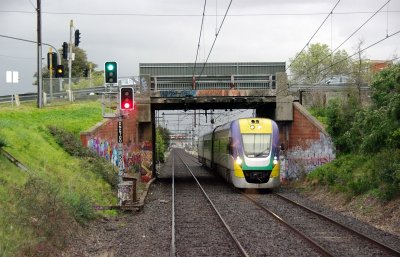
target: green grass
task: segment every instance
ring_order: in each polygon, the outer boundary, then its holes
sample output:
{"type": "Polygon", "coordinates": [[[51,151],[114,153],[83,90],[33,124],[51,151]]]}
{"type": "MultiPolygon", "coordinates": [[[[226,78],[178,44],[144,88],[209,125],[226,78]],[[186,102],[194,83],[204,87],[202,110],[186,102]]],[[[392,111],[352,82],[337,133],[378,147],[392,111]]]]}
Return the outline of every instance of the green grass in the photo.
{"type": "Polygon", "coordinates": [[[116,198],[111,186],[104,179],[91,169],[86,167],[84,159],[69,155],[55,140],[48,130],[49,125],[70,131],[78,140],[80,132],[86,130],[103,119],[101,115],[101,103],[95,100],[94,102],[66,103],[40,109],[36,108],[33,103],[12,108],[5,105],[0,105],[0,146],[11,154],[31,170],[30,175],[17,168],[6,159],[0,155],[0,256],[11,256],[21,251],[25,254],[30,253],[36,244],[45,242],[57,238],[52,234],[58,225],[56,220],[43,230],[34,226],[38,223],[42,226],[46,225],[44,220],[42,224],[39,215],[49,215],[46,208],[50,207],[57,210],[56,214],[61,217],[65,216],[64,222],[67,222],[69,216],[79,222],[83,222],[93,217],[92,204],[105,205],[112,205],[116,203],[116,198]],[[53,202],[48,201],[49,195],[54,196],[53,202]],[[28,220],[34,220],[33,224],[28,220]]]}
{"type": "Polygon", "coordinates": [[[324,186],[328,187],[331,191],[345,194],[349,198],[368,195],[372,196],[383,201],[389,201],[400,196],[400,150],[382,151],[378,153],[369,155],[353,154],[344,155],[340,156],[335,160],[314,170],[308,174],[306,181],[306,186],[313,185],[324,186]]]}

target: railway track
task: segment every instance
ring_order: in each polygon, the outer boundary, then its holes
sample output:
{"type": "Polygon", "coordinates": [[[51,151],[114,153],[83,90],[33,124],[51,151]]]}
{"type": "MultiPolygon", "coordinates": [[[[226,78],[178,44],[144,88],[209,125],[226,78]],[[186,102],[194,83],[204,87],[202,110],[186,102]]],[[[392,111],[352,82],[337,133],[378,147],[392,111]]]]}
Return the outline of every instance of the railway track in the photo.
{"type": "Polygon", "coordinates": [[[267,200],[258,200],[254,197],[239,190],[235,189],[260,208],[277,219],[281,223],[290,228],[307,241],[320,252],[323,256],[343,256],[344,253],[347,256],[400,256],[400,251],[393,248],[345,225],[331,218],[308,207],[294,201],[278,193],[271,194],[272,198],[278,198],[281,202],[277,203],[273,203],[271,199],[267,200]],[[301,211],[296,211],[297,215],[293,215],[294,208],[300,209],[301,211]],[[287,204],[294,207],[288,212],[287,204]],[[288,203],[282,205],[282,201],[288,203]],[[305,211],[308,215],[304,215],[305,211]],[[288,213],[291,215],[284,215],[288,213]]]}
{"type": "Polygon", "coordinates": [[[171,247],[171,256],[210,256],[210,254],[216,256],[249,256],[243,248],[207,194],[202,187],[199,180],[206,181],[208,178],[196,178],[188,165],[184,162],[183,157],[177,154],[175,150],[173,154],[172,183],[172,224],[171,247]],[[179,167],[179,178],[175,178],[175,167],[179,167]],[[190,176],[181,173],[185,170],[190,176]],[[214,240],[217,238],[221,240],[214,240]]]}
{"type": "MultiPolygon", "coordinates": [[[[270,217],[264,218],[265,214],[252,203],[240,195],[235,193],[226,183],[211,173],[202,168],[195,157],[181,154],[182,160],[186,169],[196,177],[197,185],[206,195],[214,209],[219,212],[218,217],[223,220],[225,230],[230,231],[230,236],[233,240],[240,251],[237,255],[230,252],[218,250],[212,250],[216,242],[219,248],[229,236],[218,236],[207,234],[208,246],[208,250],[207,256],[254,256],[258,255],[281,256],[295,255],[299,253],[304,256],[323,256],[314,249],[307,246],[301,238],[278,223],[270,217]],[[279,234],[284,234],[286,240],[282,241],[282,237],[276,236],[279,234]]],[[[173,206],[181,206],[175,203],[177,195],[184,194],[188,196],[191,203],[200,202],[196,197],[191,196],[189,192],[183,192],[176,189],[176,180],[175,183],[175,198],[173,206]]],[[[170,248],[175,250],[176,255],[199,255],[198,253],[189,252],[183,252],[178,250],[178,239],[172,239],[176,243],[176,247],[172,242],[170,248]]],[[[177,211],[183,207],[175,207],[175,217],[173,221],[176,232],[179,229],[177,223],[177,211]]],[[[208,215],[207,221],[211,216],[207,214],[203,214],[198,211],[190,215],[197,220],[199,215],[203,217],[208,215]]],[[[177,180],[181,180],[181,174],[176,174],[176,170],[182,170],[175,163],[173,172],[177,180]]],[[[185,221],[185,223],[192,227],[190,219],[185,221]]],[[[193,194],[194,190],[193,185],[188,188],[193,194]]],[[[183,248],[190,248],[190,245],[182,244],[183,248]]],[[[211,224],[206,221],[202,226],[208,226],[211,224]]],[[[204,204],[200,203],[202,209],[206,208],[204,204]]],[[[198,245],[197,239],[191,241],[198,245]]],[[[184,183],[188,183],[188,179],[184,179],[184,183]]],[[[210,226],[217,226],[214,222],[210,226]]],[[[200,228],[194,227],[195,231],[200,228]]],[[[171,250],[171,256],[175,256],[172,252],[171,250]]],[[[175,238],[179,238],[176,234],[175,238]]],[[[200,255],[204,255],[201,251],[200,255]]]]}
{"type": "MultiPolygon", "coordinates": [[[[241,190],[233,190],[225,186],[225,189],[218,189],[216,193],[209,194],[224,216],[236,234],[246,234],[245,222],[242,228],[235,221],[238,217],[228,218],[232,216],[233,210],[226,206],[224,206],[224,202],[230,202],[234,204],[245,204],[239,196],[243,196],[247,202],[251,202],[257,208],[245,207],[244,208],[253,211],[246,214],[251,225],[251,214],[262,211],[264,217],[269,216],[277,220],[293,233],[305,243],[305,242],[317,252],[317,255],[328,256],[400,256],[400,252],[394,248],[373,239],[366,235],[349,228],[349,226],[342,224],[337,221],[315,211],[309,208],[291,200],[283,195],[278,193],[270,194],[249,194],[241,190]],[[233,192],[241,192],[237,195],[233,192]]],[[[264,252],[259,250],[253,251],[251,245],[249,245],[243,237],[238,236],[238,239],[251,256],[260,254],[277,255],[270,251],[264,252]]],[[[188,156],[194,167],[199,164],[194,156],[188,156]]],[[[258,236],[254,234],[259,233],[254,230],[253,233],[254,242],[258,236]]],[[[210,189],[213,185],[204,186],[210,189]]],[[[199,167],[193,169],[205,170],[199,167]]],[[[266,234],[267,231],[260,232],[266,234]]],[[[293,242],[289,245],[293,246],[293,242]]]]}

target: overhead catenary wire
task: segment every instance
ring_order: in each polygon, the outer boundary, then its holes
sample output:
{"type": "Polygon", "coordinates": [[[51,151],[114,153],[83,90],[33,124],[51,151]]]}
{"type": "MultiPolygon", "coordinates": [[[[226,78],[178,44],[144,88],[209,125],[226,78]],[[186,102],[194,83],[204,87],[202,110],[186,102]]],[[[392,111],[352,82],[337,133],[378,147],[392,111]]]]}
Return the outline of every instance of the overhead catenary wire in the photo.
{"type": "Polygon", "coordinates": [[[338,0],[330,12],[323,21],[311,37],[302,49],[295,57],[293,61],[291,63],[285,70],[285,72],[287,71],[299,56],[305,49],[321,28],[325,23],[330,16],[331,16],[333,12],[340,2],[342,0],[338,0]]]}
{"type": "Polygon", "coordinates": [[[32,7],[34,8],[36,14],[37,7],[33,4],[34,3],[30,0],[28,0],[32,7]]]}
{"type": "MultiPolygon", "coordinates": [[[[399,31],[393,33],[389,35],[387,35],[383,38],[372,44],[356,52],[349,56],[338,61],[323,69],[320,71],[322,72],[326,70],[328,70],[334,66],[362,52],[382,42],[400,33],[400,29],[399,31]]],[[[326,74],[327,76],[327,73],[326,74]]]]}
{"type": "MultiPolygon", "coordinates": [[[[203,15],[199,14],[180,14],[176,13],[166,14],[154,13],[156,14],[146,13],[112,13],[90,12],[69,12],[47,11],[42,11],[42,14],[55,15],[69,15],[92,16],[128,16],[151,17],[199,17],[203,15]]],[[[233,17],[249,17],[272,16],[317,16],[330,14],[325,12],[303,12],[301,13],[253,13],[233,14],[229,14],[226,16],[233,17]]],[[[342,12],[333,12],[332,14],[337,15],[344,15],[367,14],[374,13],[371,11],[347,11],[342,12]]],[[[0,13],[10,13],[33,14],[37,13],[32,11],[16,10],[0,10],[0,13]]],[[[400,10],[392,10],[387,13],[400,13],[400,10]]],[[[204,15],[212,17],[217,16],[214,14],[204,15]]],[[[218,14],[217,17],[222,17],[222,14],[218,14]]]]}
{"type": "Polygon", "coordinates": [[[209,58],[211,54],[216,41],[220,33],[222,27],[224,23],[224,22],[229,10],[232,3],[232,0],[230,0],[230,1],[224,16],[222,20],[219,28],[216,34],[212,45],[208,55],[204,63],[201,71],[199,75],[201,77],[202,75],[209,58]]]}
{"type": "MultiPolygon", "coordinates": [[[[315,64],[308,68],[309,72],[312,68],[316,67],[329,57],[331,57],[333,54],[335,52],[352,37],[363,27],[378,13],[392,0],[389,0],[386,2],[377,10],[364,22],[354,31],[337,47],[329,54],[324,57],[315,64]]],[[[329,69],[333,67],[338,63],[342,62],[355,55],[355,54],[349,57],[342,60],[338,62],[334,63],[320,71],[321,72],[327,69],[329,69]]],[[[297,57],[302,53],[300,52],[301,53],[297,54],[295,58],[285,71],[286,72],[291,66],[295,61],[297,57]]],[[[277,92],[277,94],[278,94],[284,90],[282,90],[277,92]]],[[[324,77],[329,73],[325,73],[323,77],[324,77]]],[[[305,46],[302,50],[302,52],[305,48],[305,46]]],[[[363,51],[356,53],[357,54],[361,52],[363,51]]]]}
{"type": "Polygon", "coordinates": [[[204,0],[203,12],[202,17],[201,25],[199,35],[197,48],[195,60],[193,70],[193,78],[195,75],[196,66],[199,52],[201,38],[203,29],[205,13],[206,6],[207,0],[204,0]]]}
{"type": "MultiPolygon", "coordinates": [[[[385,4],[381,6],[378,10],[374,12],[372,16],[371,16],[361,25],[354,31],[351,33],[349,37],[348,37],[337,47],[329,54],[324,57],[315,64],[308,69],[308,71],[322,63],[323,61],[332,56],[333,53],[335,52],[342,46],[351,38],[362,28],[378,13],[392,0],[388,0],[385,4]]],[[[329,66],[332,67],[334,66],[329,66]]]]}
{"type": "MultiPolygon", "coordinates": [[[[322,72],[329,69],[338,64],[360,53],[382,42],[398,34],[400,34],[400,30],[398,31],[386,36],[383,38],[358,51],[347,57],[340,60],[321,70],[321,72],[322,72]]],[[[284,96],[280,98],[275,99],[277,101],[284,98],[284,96]]],[[[395,58],[392,59],[395,60],[399,58],[397,57],[395,58]]],[[[282,92],[283,90],[279,91],[277,92],[282,92]]],[[[327,74],[328,73],[324,74],[327,75],[327,74]]]]}

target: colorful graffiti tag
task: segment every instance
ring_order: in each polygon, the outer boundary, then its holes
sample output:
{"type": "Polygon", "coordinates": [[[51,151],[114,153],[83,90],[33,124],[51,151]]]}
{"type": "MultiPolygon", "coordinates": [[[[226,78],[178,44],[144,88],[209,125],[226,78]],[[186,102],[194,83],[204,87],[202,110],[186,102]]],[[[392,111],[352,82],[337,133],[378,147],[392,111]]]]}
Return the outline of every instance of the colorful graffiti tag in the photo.
{"type": "Polygon", "coordinates": [[[335,159],[336,158],[335,151],[332,141],[330,138],[322,133],[320,133],[320,140],[310,141],[303,144],[309,147],[302,147],[298,146],[288,150],[284,158],[283,163],[281,170],[281,177],[289,179],[295,179],[303,176],[310,172],[314,169],[335,159]]]}
{"type": "Polygon", "coordinates": [[[231,89],[220,89],[200,90],[176,90],[160,91],[160,96],[163,97],[167,98],[180,97],[191,97],[212,96],[241,96],[241,92],[240,91],[233,88],[231,89]]]}
{"type": "MultiPolygon", "coordinates": [[[[123,148],[124,155],[122,159],[124,164],[125,170],[128,170],[132,172],[140,172],[144,169],[150,169],[151,164],[152,160],[152,150],[151,142],[146,141],[140,144],[136,144],[124,145],[123,148]]],[[[110,142],[109,140],[98,137],[93,137],[88,140],[87,144],[88,148],[92,149],[100,156],[111,162],[113,165],[118,166],[119,159],[118,144],[113,141],[110,142]]]]}

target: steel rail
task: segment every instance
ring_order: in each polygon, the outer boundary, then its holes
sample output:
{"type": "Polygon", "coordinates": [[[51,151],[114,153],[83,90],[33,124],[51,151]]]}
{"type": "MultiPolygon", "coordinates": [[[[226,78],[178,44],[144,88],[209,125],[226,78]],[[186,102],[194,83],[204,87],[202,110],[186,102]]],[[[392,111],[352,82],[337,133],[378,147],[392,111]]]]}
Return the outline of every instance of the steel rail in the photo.
{"type": "Polygon", "coordinates": [[[171,257],[175,257],[176,256],[175,233],[175,177],[174,168],[175,156],[173,153],[172,158],[172,216],[171,235],[171,246],[170,255],[171,257]]]}
{"type": "Polygon", "coordinates": [[[183,159],[179,153],[177,153],[177,155],[185,166],[196,182],[203,194],[206,198],[223,224],[226,229],[238,248],[242,255],[248,257],[249,255],[236,237],[233,233],[232,229],[230,227],[223,218],[222,216],[208,195],[205,191],[196,177],[193,173],[192,171],[183,159]]]}
{"type": "Polygon", "coordinates": [[[281,223],[290,229],[306,241],[318,251],[321,255],[330,257],[334,255],[328,251],[318,243],[309,237],[304,234],[293,226],[288,222],[284,220],[284,219],[274,212],[267,208],[261,204],[255,199],[246,194],[238,189],[233,187],[234,189],[252,202],[258,207],[264,211],[269,214],[281,223]]]}
{"type": "Polygon", "coordinates": [[[364,239],[376,245],[382,249],[396,255],[400,256],[400,251],[398,251],[390,247],[371,238],[364,234],[349,227],[334,220],[323,214],[313,210],[307,207],[288,198],[280,194],[276,193],[273,194],[284,200],[292,204],[305,210],[310,213],[311,213],[332,223],[350,232],[351,233],[356,235],[363,239],[364,239]]]}

